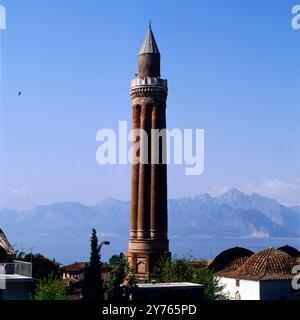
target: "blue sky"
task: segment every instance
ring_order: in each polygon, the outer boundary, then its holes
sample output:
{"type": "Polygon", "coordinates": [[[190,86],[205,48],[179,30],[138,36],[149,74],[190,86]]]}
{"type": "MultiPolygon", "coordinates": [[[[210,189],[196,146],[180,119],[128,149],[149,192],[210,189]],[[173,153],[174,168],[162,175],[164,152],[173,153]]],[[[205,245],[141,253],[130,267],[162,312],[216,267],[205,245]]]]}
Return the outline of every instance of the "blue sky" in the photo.
{"type": "Polygon", "coordinates": [[[122,199],[130,199],[130,165],[101,166],[96,163],[95,154],[99,144],[95,139],[97,131],[102,128],[117,128],[119,120],[131,120],[131,102],[129,94],[129,84],[137,69],[137,54],[142,43],[149,18],[162,56],[162,76],[169,81],[167,120],[168,128],[203,128],[205,132],[205,169],[201,176],[185,176],[184,166],[170,166],[168,175],[169,197],[193,196],[205,192],[216,195],[232,187],[236,187],[246,192],[259,192],[288,204],[300,204],[300,89],[299,65],[300,55],[300,31],[291,28],[291,8],[300,1],[277,0],[255,1],[232,0],[216,1],[112,1],[10,0],[1,2],[7,10],[7,30],[0,30],[1,43],[0,184],[0,207],[23,208],[60,201],[75,201],[92,204],[110,196],[122,199]],[[22,96],[16,95],[21,90],[22,96]]]}

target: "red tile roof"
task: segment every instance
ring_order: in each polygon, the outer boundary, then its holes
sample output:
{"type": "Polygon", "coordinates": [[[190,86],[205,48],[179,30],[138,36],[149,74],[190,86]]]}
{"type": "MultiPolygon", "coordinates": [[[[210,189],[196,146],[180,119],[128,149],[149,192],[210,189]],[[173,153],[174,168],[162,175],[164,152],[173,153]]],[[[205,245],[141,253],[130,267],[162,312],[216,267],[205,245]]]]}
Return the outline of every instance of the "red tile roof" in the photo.
{"type": "Polygon", "coordinates": [[[61,267],[60,269],[68,272],[78,272],[82,271],[83,272],[87,264],[89,263],[85,262],[75,262],[75,263],[67,265],[61,267]]]}
{"type": "Polygon", "coordinates": [[[295,263],[294,259],[286,253],[280,250],[270,248],[258,252],[247,259],[247,261],[239,268],[235,271],[223,274],[223,276],[234,278],[253,280],[277,280],[290,279],[295,275],[291,272],[292,268],[295,263]]]}

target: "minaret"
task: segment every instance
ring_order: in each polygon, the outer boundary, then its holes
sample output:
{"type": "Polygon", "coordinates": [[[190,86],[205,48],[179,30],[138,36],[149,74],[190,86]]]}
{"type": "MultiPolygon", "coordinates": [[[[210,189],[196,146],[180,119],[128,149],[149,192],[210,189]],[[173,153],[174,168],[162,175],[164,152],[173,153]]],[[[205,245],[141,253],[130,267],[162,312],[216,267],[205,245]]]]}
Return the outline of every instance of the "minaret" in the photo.
{"type": "Polygon", "coordinates": [[[138,56],[138,71],[137,78],[131,81],[130,92],[132,100],[133,112],[133,116],[132,125],[133,129],[144,129],[147,133],[148,139],[141,134],[140,139],[132,143],[140,143],[140,150],[139,155],[140,162],[136,164],[132,163],[132,181],[131,210],[130,231],[129,248],[127,256],[130,264],[137,276],[140,278],[146,277],[154,271],[156,263],[162,254],[169,251],[169,245],[167,235],[167,167],[164,159],[166,159],[166,140],[163,134],[158,143],[154,136],[151,137],[151,129],[157,129],[161,130],[166,128],[166,115],[167,81],[160,78],[160,54],[150,24],[145,39],[138,56]],[[154,164],[150,159],[159,159],[154,164]]]}

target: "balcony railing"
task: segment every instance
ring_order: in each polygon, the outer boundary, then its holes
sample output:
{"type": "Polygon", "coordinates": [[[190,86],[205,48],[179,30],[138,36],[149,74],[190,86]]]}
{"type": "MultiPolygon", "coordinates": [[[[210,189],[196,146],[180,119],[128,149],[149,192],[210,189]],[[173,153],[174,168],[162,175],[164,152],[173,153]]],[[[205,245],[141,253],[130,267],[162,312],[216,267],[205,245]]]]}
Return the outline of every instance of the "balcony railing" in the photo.
{"type": "Polygon", "coordinates": [[[27,277],[32,277],[32,265],[31,263],[17,260],[12,261],[14,262],[6,263],[0,263],[0,277],[6,275],[17,275],[27,277]]]}
{"type": "Polygon", "coordinates": [[[147,77],[143,78],[138,78],[131,80],[130,86],[131,88],[139,86],[158,86],[162,87],[167,88],[167,81],[168,80],[155,77],[147,77]]]}
{"type": "Polygon", "coordinates": [[[15,260],[14,261],[10,263],[6,263],[0,262],[0,290],[5,290],[7,285],[7,281],[17,281],[32,280],[32,264],[27,262],[15,260]]]}

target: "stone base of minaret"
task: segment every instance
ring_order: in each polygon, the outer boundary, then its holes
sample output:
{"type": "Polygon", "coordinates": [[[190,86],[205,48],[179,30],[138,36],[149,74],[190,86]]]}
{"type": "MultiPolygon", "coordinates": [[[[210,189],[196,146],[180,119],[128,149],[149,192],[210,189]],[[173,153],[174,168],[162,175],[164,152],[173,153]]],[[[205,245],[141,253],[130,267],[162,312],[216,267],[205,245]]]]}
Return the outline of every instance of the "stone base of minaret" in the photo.
{"type": "Polygon", "coordinates": [[[169,241],[166,239],[161,240],[155,239],[129,239],[129,249],[127,255],[127,259],[130,266],[132,270],[135,274],[138,280],[141,280],[147,278],[152,274],[156,273],[157,269],[157,263],[161,257],[165,254],[170,256],[169,249],[169,241]]]}

